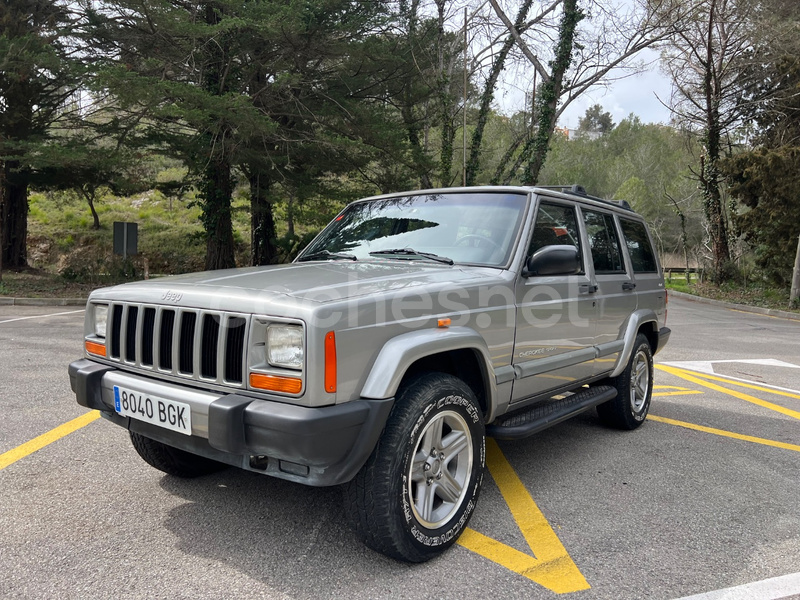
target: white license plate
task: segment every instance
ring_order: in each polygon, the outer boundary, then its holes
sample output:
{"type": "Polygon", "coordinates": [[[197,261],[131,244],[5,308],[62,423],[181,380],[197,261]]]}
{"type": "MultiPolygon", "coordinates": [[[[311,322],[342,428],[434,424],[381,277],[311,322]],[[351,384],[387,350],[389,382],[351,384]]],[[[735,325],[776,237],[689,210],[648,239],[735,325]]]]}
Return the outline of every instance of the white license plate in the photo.
{"type": "Polygon", "coordinates": [[[114,394],[115,409],[120,415],[130,417],[191,436],[191,412],[188,404],[158,397],[115,385],[113,388],[114,394]]]}

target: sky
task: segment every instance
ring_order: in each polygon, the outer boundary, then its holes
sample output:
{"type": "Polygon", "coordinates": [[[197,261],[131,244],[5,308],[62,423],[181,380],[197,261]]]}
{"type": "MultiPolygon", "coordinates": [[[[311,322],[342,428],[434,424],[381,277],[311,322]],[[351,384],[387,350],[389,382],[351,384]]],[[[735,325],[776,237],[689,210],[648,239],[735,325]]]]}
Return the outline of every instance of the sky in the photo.
{"type": "MultiPolygon", "coordinates": [[[[577,99],[565,110],[559,122],[560,127],[577,128],[579,118],[585,114],[586,109],[595,104],[600,104],[604,110],[611,113],[614,123],[617,124],[632,113],[636,115],[645,123],[657,123],[668,124],[670,120],[670,111],[659,100],[669,104],[671,85],[669,78],[659,70],[657,60],[645,72],[612,82],[608,88],[599,87],[588,92],[582,97],[577,99]]],[[[657,55],[653,52],[648,55],[641,57],[647,60],[656,59],[657,55]]]]}
{"type": "MultiPolygon", "coordinates": [[[[604,110],[611,113],[615,125],[632,113],[638,116],[643,123],[655,123],[670,124],[670,110],[661,103],[669,103],[671,88],[671,81],[659,68],[658,55],[655,51],[645,50],[636,58],[648,66],[642,72],[612,81],[604,86],[596,86],[570,104],[559,119],[558,126],[573,129],[577,128],[579,120],[591,105],[600,104],[604,110]]],[[[501,84],[496,97],[498,108],[506,114],[511,114],[522,109],[526,102],[525,93],[512,83],[507,83],[505,87],[501,84]]],[[[619,77],[624,73],[612,71],[611,78],[619,77]]],[[[518,80],[526,78],[517,72],[512,76],[518,80]]]]}

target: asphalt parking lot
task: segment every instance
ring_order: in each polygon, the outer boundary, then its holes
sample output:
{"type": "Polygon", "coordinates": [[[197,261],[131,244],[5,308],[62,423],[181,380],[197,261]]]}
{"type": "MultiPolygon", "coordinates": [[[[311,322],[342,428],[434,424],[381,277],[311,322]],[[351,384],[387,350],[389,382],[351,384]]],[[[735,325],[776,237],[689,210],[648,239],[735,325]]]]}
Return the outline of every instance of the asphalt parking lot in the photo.
{"type": "Polygon", "coordinates": [[[478,510],[457,547],[425,565],[403,565],[364,548],[348,527],[338,489],[315,489],[232,469],[194,480],[175,479],[152,469],[135,454],[125,432],[77,406],[69,386],[66,365],[81,355],[83,311],[76,307],[0,307],[0,598],[554,598],[678,598],[702,594],[701,598],[800,598],[800,322],[670,299],[668,324],[674,331],[668,347],[657,357],[656,386],[650,419],[637,432],[606,430],[591,412],[521,442],[487,442],[488,469],[478,510]]]}

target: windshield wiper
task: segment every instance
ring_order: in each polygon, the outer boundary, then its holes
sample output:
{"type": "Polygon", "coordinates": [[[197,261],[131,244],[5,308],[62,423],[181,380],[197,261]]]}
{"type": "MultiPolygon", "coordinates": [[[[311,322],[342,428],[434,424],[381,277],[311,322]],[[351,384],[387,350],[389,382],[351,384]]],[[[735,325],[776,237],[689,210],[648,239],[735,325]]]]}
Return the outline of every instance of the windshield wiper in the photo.
{"type": "Polygon", "coordinates": [[[380,250],[371,252],[368,254],[377,256],[386,255],[396,255],[427,259],[451,265],[455,264],[453,260],[447,257],[441,256],[431,253],[417,251],[411,248],[404,248],[380,250]]]}
{"type": "Polygon", "coordinates": [[[349,260],[356,261],[357,257],[353,254],[341,253],[334,253],[327,250],[323,250],[299,257],[298,261],[304,261],[325,259],[330,260],[349,260]]]}

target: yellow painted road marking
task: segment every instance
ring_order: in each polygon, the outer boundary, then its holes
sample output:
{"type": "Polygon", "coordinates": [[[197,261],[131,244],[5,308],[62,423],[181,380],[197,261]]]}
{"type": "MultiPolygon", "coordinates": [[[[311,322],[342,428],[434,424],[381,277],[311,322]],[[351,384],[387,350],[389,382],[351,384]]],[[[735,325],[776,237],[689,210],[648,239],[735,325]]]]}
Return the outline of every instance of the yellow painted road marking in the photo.
{"type": "Polygon", "coordinates": [[[652,415],[648,415],[648,420],[664,423],[702,432],[759,444],[800,452],[800,445],[789,444],[772,440],[739,434],[723,430],[712,428],[690,423],[652,415]]]}
{"type": "Polygon", "coordinates": [[[0,470],[54,442],[85,426],[99,418],[100,412],[95,410],[81,416],[59,426],[15,448],[0,455],[0,470]]]}
{"type": "Polygon", "coordinates": [[[503,454],[495,440],[487,438],[487,465],[534,556],[529,555],[471,529],[467,528],[459,539],[458,544],[545,587],[553,592],[561,594],[590,589],[589,585],[552,528],[503,454]]]}
{"type": "MultiPolygon", "coordinates": [[[[487,465],[534,555],[528,555],[467,527],[458,541],[460,545],[559,594],[584,590],[591,588],[588,583],[529,494],[494,440],[487,439],[487,465]]],[[[0,470],[83,427],[99,418],[99,411],[91,411],[0,455],[0,470]]]]}
{"type": "Polygon", "coordinates": [[[800,395],[777,389],[760,386],[736,380],[700,372],[691,371],[683,369],[684,371],[698,377],[726,383],[737,386],[755,390],[797,399],[800,399],[800,395]]]}
{"type": "Polygon", "coordinates": [[[729,395],[797,419],[800,419],[800,412],[789,409],[736,390],[732,390],[698,378],[691,373],[681,369],[665,365],[656,365],[657,368],[665,372],[672,374],[685,380],[722,393],[729,395]]]}
{"type": "Polygon", "coordinates": [[[684,391],[694,391],[689,388],[679,386],[661,385],[655,385],[654,384],[653,389],[669,390],[684,391]]]}
{"type": "Polygon", "coordinates": [[[656,392],[651,395],[656,396],[675,396],[680,395],[701,394],[705,392],[697,390],[691,390],[693,389],[678,386],[658,385],[654,385],[653,390],[673,390],[671,391],[666,391],[656,392]]]}

